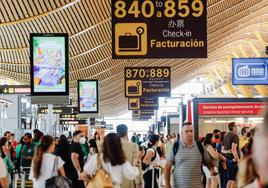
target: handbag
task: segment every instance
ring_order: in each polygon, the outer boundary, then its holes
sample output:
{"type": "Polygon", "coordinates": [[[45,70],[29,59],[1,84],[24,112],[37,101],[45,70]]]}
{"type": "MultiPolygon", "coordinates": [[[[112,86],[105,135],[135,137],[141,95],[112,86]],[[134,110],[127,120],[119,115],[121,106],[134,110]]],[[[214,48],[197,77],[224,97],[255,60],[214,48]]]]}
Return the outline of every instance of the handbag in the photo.
{"type": "Polygon", "coordinates": [[[109,174],[103,169],[101,159],[99,154],[97,154],[97,169],[93,174],[90,179],[88,184],[87,184],[86,188],[113,188],[113,183],[111,178],[109,174]]]}
{"type": "Polygon", "coordinates": [[[46,180],[45,184],[45,188],[71,188],[72,186],[72,184],[71,180],[66,177],[58,175],[59,176],[53,176],[56,171],[57,171],[58,161],[58,157],[56,157],[54,161],[54,165],[52,171],[52,177],[46,180]]]}

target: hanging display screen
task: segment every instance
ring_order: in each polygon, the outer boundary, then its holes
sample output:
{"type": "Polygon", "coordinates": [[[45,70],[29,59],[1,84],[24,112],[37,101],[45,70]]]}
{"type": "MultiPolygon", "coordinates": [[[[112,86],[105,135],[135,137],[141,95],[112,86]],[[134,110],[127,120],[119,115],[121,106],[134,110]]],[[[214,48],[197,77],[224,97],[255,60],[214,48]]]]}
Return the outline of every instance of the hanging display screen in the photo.
{"type": "Polygon", "coordinates": [[[30,39],[31,73],[31,95],[69,95],[69,88],[68,65],[68,34],[30,34],[30,39]]]}
{"type": "Polygon", "coordinates": [[[98,108],[99,110],[98,103],[98,80],[79,80],[78,83],[78,101],[79,113],[98,113],[98,108]]]}

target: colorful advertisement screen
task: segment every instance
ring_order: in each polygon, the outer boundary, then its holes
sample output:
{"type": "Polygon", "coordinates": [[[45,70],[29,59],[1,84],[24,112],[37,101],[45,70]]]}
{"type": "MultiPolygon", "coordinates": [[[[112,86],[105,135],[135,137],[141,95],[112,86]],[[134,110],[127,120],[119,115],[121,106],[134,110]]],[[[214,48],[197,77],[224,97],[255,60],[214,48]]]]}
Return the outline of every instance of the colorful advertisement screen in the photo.
{"type": "Polygon", "coordinates": [[[31,59],[31,93],[34,95],[53,95],[58,94],[67,95],[69,94],[68,75],[68,34],[31,34],[30,37],[31,59]]]}
{"type": "Polygon", "coordinates": [[[98,80],[79,80],[78,83],[78,99],[79,113],[98,113],[98,80]]]}

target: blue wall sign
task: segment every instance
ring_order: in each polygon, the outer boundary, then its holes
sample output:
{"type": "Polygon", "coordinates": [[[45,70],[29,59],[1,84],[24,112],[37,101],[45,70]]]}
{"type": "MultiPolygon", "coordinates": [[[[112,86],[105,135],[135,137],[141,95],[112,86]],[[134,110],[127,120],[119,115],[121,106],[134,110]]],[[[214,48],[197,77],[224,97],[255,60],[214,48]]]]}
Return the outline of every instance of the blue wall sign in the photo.
{"type": "Polygon", "coordinates": [[[232,77],[233,85],[268,85],[268,58],[233,58],[232,63],[232,77]]]}

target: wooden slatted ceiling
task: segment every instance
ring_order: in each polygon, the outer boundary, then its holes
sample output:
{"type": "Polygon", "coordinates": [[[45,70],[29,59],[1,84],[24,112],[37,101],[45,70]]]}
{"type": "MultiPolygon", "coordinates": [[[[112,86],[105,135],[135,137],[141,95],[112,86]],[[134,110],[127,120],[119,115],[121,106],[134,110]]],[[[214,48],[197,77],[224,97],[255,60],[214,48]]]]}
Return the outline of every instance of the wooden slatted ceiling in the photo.
{"type": "Polygon", "coordinates": [[[42,15],[43,15],[52,11],[56,9],[61,8],[75,1],[76,0],[17,0],[1,0],[0,3],[0,23],[4,23],[6,24],[17,21],[21,21],[42,15]]]}
{"type": "MultiPolygon", "coordinates": [[[[7,77],[11,77],[22,82],[29,82],[29,69],[28,40],[30,32],[68,32],[70,36],[70,44],[71,92],[74,97],[76,90],[76,80],[83,78],[97,78],[101,80],[100,84],[101,90],[101,106],[105,107],[103,111],[108,114],[110,109],[117,103],[116,109],[126,110],[126,99],[124,99],[123,72],[124,66],[145,66],[170,65],[172,68],[172,86],[175,87],[187,79],[192,78],[188,75],[199,75],[203,70],[204,66],[213,62],[213,58],[222,59],[228,52],[222,54],[216,49],[223,49],[230,43],[234,41],[239,41],[234,45],[239,46],[239,42],[244,37],[243,32],[254,32],[251,30],[244,29],[243,23],[247,27],[255,22],[259,22],[258,18],[263,21],[263,17],[267,9],[268,2],[259,0],[208,0],[208,28],[209,60],[203,60],[184,59],[178,60],[133,60],[129,61],[123,60],[111,60],[111,28],[110,17],[111,13],[110,6],[111,0],[102,0],[98,1],[88,0],[78,0],[74,1],[60,0],[51,0],[50,2],[43,0],[24,0],[28,7],[22,7],[20,0],[6,0],[1,2],[5,4],[6,12],[10,13],[9,18],[0,13],[0,73],[7,77]]],[[[254,42],[257,39],[252,35],[249,39],[254,42]]],[[[262,47],[254,44],[257,49],[262,47]]]]}

